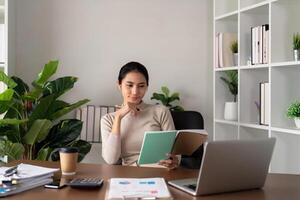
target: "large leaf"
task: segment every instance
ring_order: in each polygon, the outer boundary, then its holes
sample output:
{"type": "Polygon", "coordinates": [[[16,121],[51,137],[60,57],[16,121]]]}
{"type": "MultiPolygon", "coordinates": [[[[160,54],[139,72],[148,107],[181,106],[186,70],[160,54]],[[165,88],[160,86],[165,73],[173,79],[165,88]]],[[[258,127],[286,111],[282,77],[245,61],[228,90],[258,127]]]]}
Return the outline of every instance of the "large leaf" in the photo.
{"type": "Polygon", "coordinates": [[[53,74],[55,74],[56,71],[58,66],[58,61],[50,61],[49,63],[45,64],[44,68],[42,70],[38,75],[38,77],[33,83],[34,86],[37,87],[42,87],[48,80],[53,74]]]}
{"type": "Polygon", "coordinates": [[[47,160],[49,153],[50,155],[51,149],[49,148],[44,148],[40,149],[37,155],[37,156],[36,160],[40,160],[44,161],[47,160]]]}
{"type": "Polygon", "coordinates": [[[32,101],[36,101],[40,96],[42,94],[43,90],[42,88],[35,88],[35,89],[31,91],[24,95],[23,94],[23,99],[32,101]]]}
{"type": "Polygon", "coordinates": [[[17,84],[9,77],[2,71],[0,69],[0,82],[2,82],[6,84],[8,88],[13,88],[17,86],[17,84]]]}
{"type": "Polygon", "coordinates": [[[0,95],[0,114],[4,113],[5,112],[9,109],[9,106],[11,103],[14,92],[14,90],[12,89],[7,89],[2,93],[0,95]]]}
{"type": "Polygon", "coordinates": [[[53,94],[54,94],[56,98],[60,96],[72,88],[73,88],[74,84],[77,80],[77,78],[75,77],[61,77],[63,78],[59,78],[53,81],[47,82],[44,87],[43,94],[43,96],[47,96],[53,94]]]}
{"type": "Polygon", "coordinates": [[[14,89],[16,93],[17,92],[20,95],[24,95],[25,93],[29,92],[29,88],[27,84],[21,79],[17,77],[13,76],[14,77],[11,77],[17,85],[14,89]]]}
{"type": "MultiPolygon", "coordinates": [[[[78,140],[74,142],[71,146],[73,147],[77,147],[79,151],[78,157],[78,161],[81,162],[84,158],[87,153],[89,153],[89,152],[91,148],[91,144],[83,140],[78,140]]],[[[58,161],[59,159],[59,152],[58,148],[54,150],[53,150],[50,155],[50,160],[53,161],[58,161]]]]}
{"type": "Polygon", "coordinates": [[[78,160],[80,163],[84,158],[87,153],[89,153],[89,152],[91,148],[91,144],[86,141],[82,140],[77,140],[76,142],[72,144],[72,147],[77,147],[79,151],[79,155],[78,160]]]}
{"type": "Polygon", "coordinates": [[[174,101],[177,100],[179,101],[180,100],[179,95],[179,93],[174,93],[170,96],[169,101],[169,103],[174,101]]]}
{"type": "Polygon", "coordinates": [[[168,97],[170,92],[171,91],[167,88],[169,87],[164,86],[162,87],[161,88],[162,92],[164,93],[166,97],[168,97]]]}
{"type": "Polygon", "coordinates": [[[48,134],[52,124],[51,121],[44,119],[40,120],[39,118],[39,120],[35,120],[29,131],[26,134],[23,139],[24,143],[27,144],[33,145],[34,144],[37,142],[40,142],[46,138],[48,134]]]}
{"type": "Polygon", "coordinates": [[[11,141],[2,138],[0,141],[0,156],[8,156],[8,160],[10,161],[13,160],[17,160],[21,159],[23,155],[25,150],[23,145],[20,143],[12,143],[11,141]]]}
{"type": "Polygon", "coordinates": [[[152,95],[151,100],[154,99],[162,102],[163,105],[167,105],[168,101],[167,97],[165,95],[157,93],[153,93],[153,97],[152,95]]]}
{"type": "Polygon", "coordinates": [[[56,119],[57,119],[62,116],[68,113],[84,104],[90,101],[87,99],[83,99],[85,100],[81,100],[64,108],[56,112],[51,115],[50,115],[49,119],[53,120],[56,119]]]}
{"type": "Polygon", "coordinates": [[[64,108],[69,106],[70,105],[66,102],[59,100],[55,100],[48,109],[47,116],[51,116],[54,113],[64,108]]]}
{"type": "Polygon", "coordinates": [[[17,129],[14,128],[14,126],[2,126],[4,127],[0,127],[0,135],[1,137],[5,136],[9,141],[14,142],[18,142],[22,141],[20,139],[20,134],[17,129]]]}
{"type": "Polygon", "coordinates": [[[1,126],[14,125],[18,125],[24,123],[28,121],[27,119],[21,119],[23,120],[12,118],[14,119],[6,118],[4,119],[0,119],[0,128],[1,126]]]}
{"type": "Polygon", "coordinates": [[[54,95],[50,95],[50,96],[45,97],[40,100],[39,104],[37,104],[36,108],[35,108],[30,116],[29,120],[30,120],[29,126],[31,126],[34,121],[38,119],[49,119],[49,116],[47,116],[48,110],[49,109],[50,109],[52,104],[54,100],[54,95]]]}
{"type": "Polygon", "coordinates": [[[54,148],[56,148],[66,146],[71,142],[77,139],[79,136],[81,132],[82,127],[82,123],[80,120],[74,119],[66,119],[68,120],[63,120],[61,121],[56,125],[52,127],[45,141],[46,142],[47,142],[49,147],[54,148]]]}

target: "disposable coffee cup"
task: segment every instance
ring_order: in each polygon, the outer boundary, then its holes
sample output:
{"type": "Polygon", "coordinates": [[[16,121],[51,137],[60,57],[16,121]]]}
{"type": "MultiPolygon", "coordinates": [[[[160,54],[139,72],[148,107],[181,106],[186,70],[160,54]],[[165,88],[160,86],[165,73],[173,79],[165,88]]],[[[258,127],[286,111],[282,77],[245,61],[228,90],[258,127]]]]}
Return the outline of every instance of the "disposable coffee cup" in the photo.
{"type": "Polygon", "coordinates": [[[74,147],[67,147],[65,148],[61,148],[59,149],[60,161],[62,175],[72,175],[76,174],[76,168],[78,157],[78,149],[74,147]]]}

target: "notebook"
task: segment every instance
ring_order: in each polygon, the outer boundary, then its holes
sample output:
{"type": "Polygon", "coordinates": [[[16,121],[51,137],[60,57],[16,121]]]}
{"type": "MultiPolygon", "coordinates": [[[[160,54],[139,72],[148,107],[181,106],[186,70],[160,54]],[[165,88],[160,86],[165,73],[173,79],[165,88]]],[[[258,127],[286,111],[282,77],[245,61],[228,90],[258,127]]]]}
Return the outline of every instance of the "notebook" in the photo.
{"type": "Polygon", "coordinates": [[[206,141],[207,137],[207,132],[202,129],[188,129],[184,130],[175,131],[177,130],[167,131],[149,131],[145,132],[145,134],[139,158],[137,163],[138,165],[158,163],[160,160],[167,159],[167,155],[165,154],[171,153],[177,155],[191,155],[201,145],[206,141]]]}
{"type": "Polygon", "coordinates": [[[264,185],[272,155],[276,139],[274,138],[270,138],[266,139],[246,140],[221,141],[209,142],[206,146],[203,157],[201,166],[198,177],[199,178],[174,180],[167,183],[194,196],[212,194],[226,192],[236,191],[260,188],[264,185]]]}

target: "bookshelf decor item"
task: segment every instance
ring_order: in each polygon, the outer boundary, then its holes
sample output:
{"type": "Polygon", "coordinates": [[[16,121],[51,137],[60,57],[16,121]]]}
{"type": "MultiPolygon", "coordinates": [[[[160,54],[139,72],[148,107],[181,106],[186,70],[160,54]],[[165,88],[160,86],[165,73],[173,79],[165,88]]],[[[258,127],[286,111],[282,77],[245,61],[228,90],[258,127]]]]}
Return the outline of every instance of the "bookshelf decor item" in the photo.
{"type": "Polygon", "coordinates": [[[294,33],[293,38],[293,43],[294,59],[295,61],[299,61],[300,59],[300,34],[298,33],[294,33]]]}
{"type": "Polygon", "coordinates": [[[288,107],[287,112],[287,117],[291,119],[294,119],[296,127],[299,128],[300,128],[300,101],[297,101],[293,103],[288,107]]]}
{"type": "Polygon", "coordinates": [[[227,85],[230,92],[233,96],[233,102],[225,102],[224,113],[224,118],[225,120],[236,121],[238,116],[238,105],[236,101],[237,97],[238,89],[238,74],[236,70],[228,70],[230,71],[225,71],[226,77],[220,77],[221,81],[222,79],[226,85],[227,85]]]}

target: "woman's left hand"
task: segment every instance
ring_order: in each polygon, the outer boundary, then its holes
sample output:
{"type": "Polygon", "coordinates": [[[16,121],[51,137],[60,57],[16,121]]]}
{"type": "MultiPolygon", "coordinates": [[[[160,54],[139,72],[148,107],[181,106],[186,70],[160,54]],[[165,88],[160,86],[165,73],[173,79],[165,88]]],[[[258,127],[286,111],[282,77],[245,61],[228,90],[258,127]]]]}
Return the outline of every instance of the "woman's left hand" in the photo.
{"type": "Polygon", "coordinates": [[[179,165],[179,161],[177,156],[173,154],[169,154],[166,156],[170,157],[168,159],[159,161],[159,163],[158,164],[166,167],[171,170],[174,169],[176,169],[179,165]]]}

